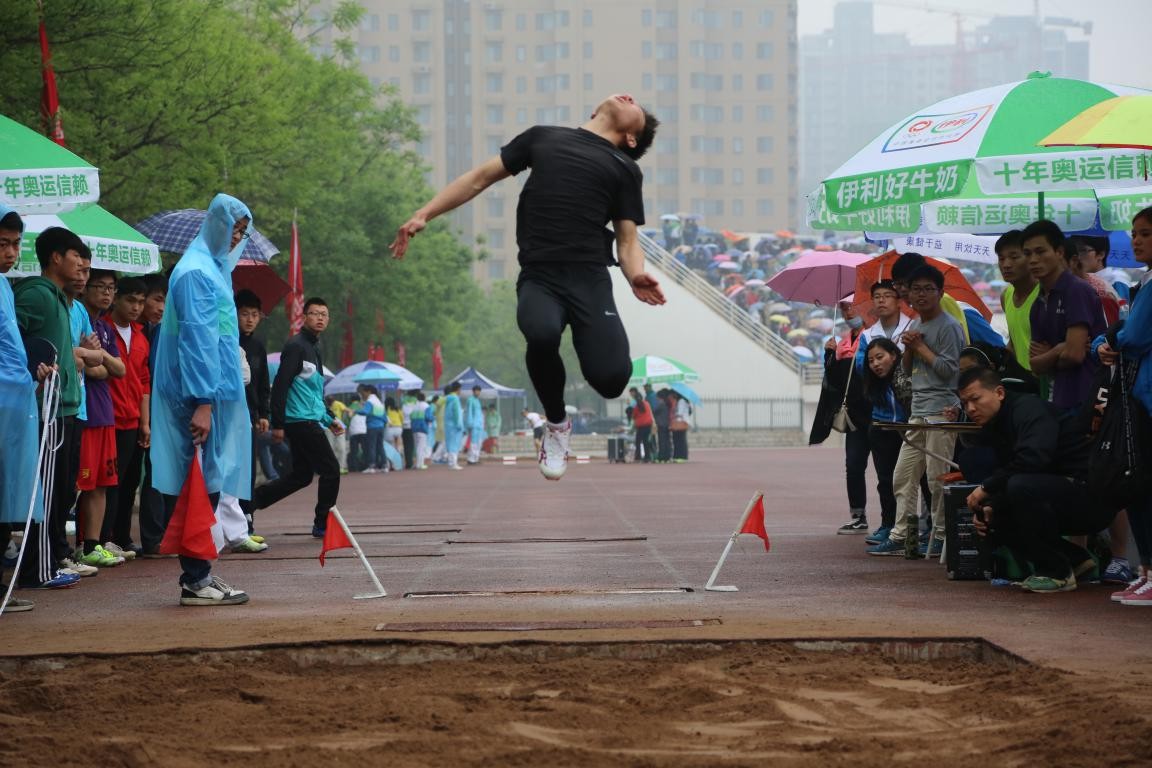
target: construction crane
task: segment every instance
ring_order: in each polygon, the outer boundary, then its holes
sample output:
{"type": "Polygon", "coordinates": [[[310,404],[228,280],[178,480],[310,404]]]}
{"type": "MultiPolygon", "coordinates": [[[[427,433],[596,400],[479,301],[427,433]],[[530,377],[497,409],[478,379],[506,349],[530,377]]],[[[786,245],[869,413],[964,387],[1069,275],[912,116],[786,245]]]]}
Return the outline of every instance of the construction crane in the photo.
{"type": "MultiPolygon", "coordinates": [[[[989,19],[1010,14],[1005,11],[993,12],[975,12],[968,8],[942,5],[928,2],[901,2],[897,0],[873,0],[873,6],[885,6],[931,13],[947,14],[953,16],[955,23],[955,44],[957,55],[953,57],[952,72],[952,86],[955,93],[962,93],[971,90],[971,74],[968,64],[968,38],[964,29],[964,19],[989,19]]],[[[1033,16],[1037,23],[1037,31],[1045,27],[1053,27],[1079,29],[1086,36],[1090,36],[1093,28],[1093,21],[1078,21],[1064,17],[1042,17],[1040,13],[1040,0],[1033,0],[1033,16]]]]}

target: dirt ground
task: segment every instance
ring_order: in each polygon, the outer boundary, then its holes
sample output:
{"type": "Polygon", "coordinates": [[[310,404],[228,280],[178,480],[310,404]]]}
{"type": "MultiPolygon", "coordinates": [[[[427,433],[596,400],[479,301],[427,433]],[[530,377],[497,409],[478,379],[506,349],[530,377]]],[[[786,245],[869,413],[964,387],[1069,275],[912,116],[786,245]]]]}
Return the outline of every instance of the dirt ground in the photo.
{"type": "Polygon", "coordinates": [[[944,766],[1131,766],[1148,764],[1152,735],[1151,692],[1139,703],[1110,683],[1028,665],[957,659],[903,662],[877,656],[804,651],[776,644],[743,643],[730,646],[668,648],[652,658],[620,658],[590,649],[573,657],[546,658],[515,652],[459,661],[436,654],[382,662],[343,653],[341,648],[232,654],[220,653],[74,660],[62,666],[4,664],[0,683],[0,765],[56,768],[64,755],[80,755],[88,766],[272,766],[686,766],[833,765],[886,766],[927,761],[944,766]],[[77,695],[99,685],[101,694],[76,707],[77,695]]]}

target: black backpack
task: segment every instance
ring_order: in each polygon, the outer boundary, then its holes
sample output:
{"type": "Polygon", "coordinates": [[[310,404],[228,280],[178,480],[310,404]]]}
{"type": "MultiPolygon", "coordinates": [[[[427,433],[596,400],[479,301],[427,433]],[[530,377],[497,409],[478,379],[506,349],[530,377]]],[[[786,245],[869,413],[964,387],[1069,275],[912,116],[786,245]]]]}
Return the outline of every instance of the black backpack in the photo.
{"type": "Polygon", "coordinates": [[[1126,360],[1121,354],[1107,387],[1101,387],[1097,395],[1099,419],[1094,422],[1089,454],[1087,481],[1089,494],[1103,504],[1116,509],[1124,509],[1143,502],[1152,490],[1152,426],[1144,406],[1131,395],[1140,363],[1126,360]]]}

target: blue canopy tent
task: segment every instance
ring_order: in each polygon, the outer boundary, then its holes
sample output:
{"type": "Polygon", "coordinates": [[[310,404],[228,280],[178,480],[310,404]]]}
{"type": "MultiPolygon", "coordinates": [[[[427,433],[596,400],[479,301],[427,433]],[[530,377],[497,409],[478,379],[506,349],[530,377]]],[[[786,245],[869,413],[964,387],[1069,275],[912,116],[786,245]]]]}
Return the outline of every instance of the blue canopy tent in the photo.
{"type": "Polygon", "coordinates": [[[482,399],[496,399],[498,407],[502,417],[504,432],[515,431],[516,427],[520,420],[520,411],[513,406],[509,407],[498,406],[500,402],[512,398],[523,398],[523,407],[527,408],[527,399],[525,390],[502,385],[482,374],[473,367],[469,367],[448,382],[452,383],[459,382],[463,391],[470,392],[476,386],[480,386],[482,399]]]}
{"type": "Polygon", "coordinates": [[[502,385],[485,376],[473,367],[469,367],[450,380],[449,384],[459,382],[463,390],[470,391],[478,385],[481,389],[481,398],[499,398],[525,397],[525,389],[512,388],[502,385]]]}

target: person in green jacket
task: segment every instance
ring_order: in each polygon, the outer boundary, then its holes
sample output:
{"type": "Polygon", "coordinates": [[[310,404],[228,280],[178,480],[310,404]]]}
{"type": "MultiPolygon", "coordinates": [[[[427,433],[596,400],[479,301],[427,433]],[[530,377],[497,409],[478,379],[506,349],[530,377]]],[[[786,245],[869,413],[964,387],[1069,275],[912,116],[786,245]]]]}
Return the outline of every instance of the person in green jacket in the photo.
{"type": "Polygon", "coordinates": [[[71,332],[69,292],[91,260],[91,252],[75,233],[60,227],[49,227],[36,239],[36,252],[42,275],[23,279],[14,288],[15,313],[21,336],[26,345],[33,339],[47,341],[55,348],[59,374],[60,402],[56,420],[57,444],[55,471],[46,491],[44,533],[35,522],[30,533],[17,581],[20,586],[50,588],[71,586],[79,577],[59,570],[59,564],[71,554],[65,530],[68,512],[75,498],[76,468],[74,458],[78,454],[80,431],[76,420],[81,400],[79,367],[102,362],[102,352],[74,346],[71,332]]]}

